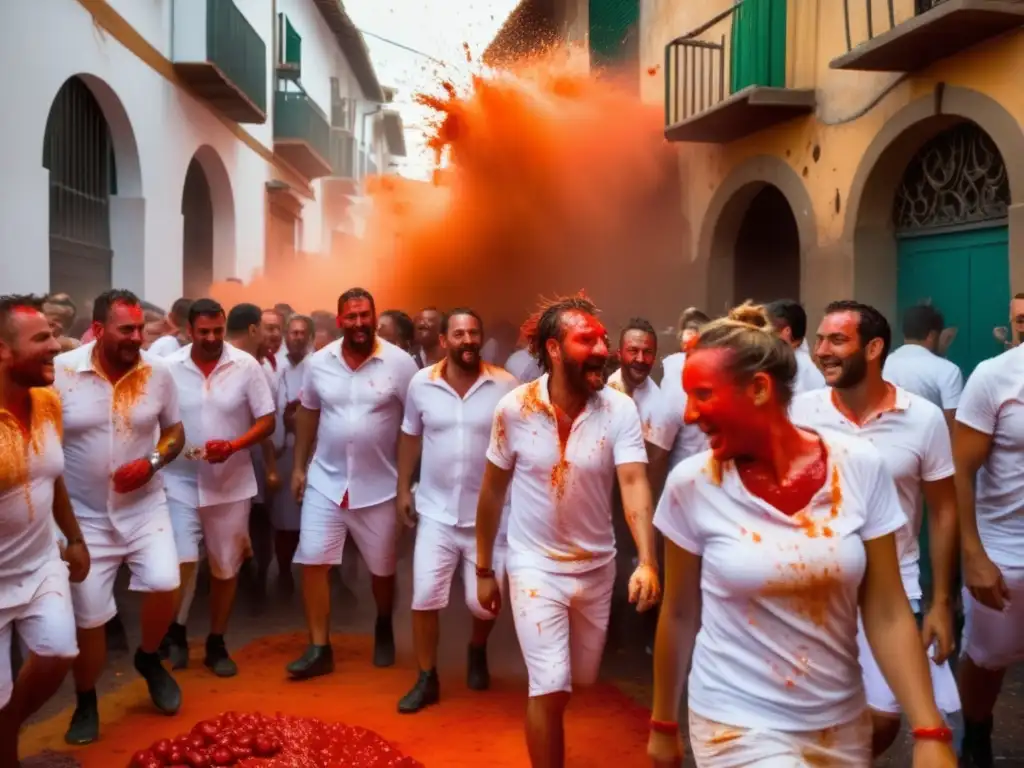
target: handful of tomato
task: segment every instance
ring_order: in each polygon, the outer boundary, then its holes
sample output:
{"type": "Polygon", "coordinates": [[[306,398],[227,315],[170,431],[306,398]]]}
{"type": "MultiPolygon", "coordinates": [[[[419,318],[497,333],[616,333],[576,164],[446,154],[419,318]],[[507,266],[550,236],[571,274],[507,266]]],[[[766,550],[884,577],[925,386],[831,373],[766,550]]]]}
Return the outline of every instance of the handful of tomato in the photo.
{"type": "Polygon", "coordinates": [[[212,768],[222,766],[236,766],[240,768],[388,768],[423,768],[421,763],[403,755],[391,744],[372,731],[339,723],[326,723],[317,719],[286,716],[280,713],[272,717],[257,713],[226,712],[215,718],[197,723],[189,733],[158,741],[133,756],[128,768],[212,768]]]}

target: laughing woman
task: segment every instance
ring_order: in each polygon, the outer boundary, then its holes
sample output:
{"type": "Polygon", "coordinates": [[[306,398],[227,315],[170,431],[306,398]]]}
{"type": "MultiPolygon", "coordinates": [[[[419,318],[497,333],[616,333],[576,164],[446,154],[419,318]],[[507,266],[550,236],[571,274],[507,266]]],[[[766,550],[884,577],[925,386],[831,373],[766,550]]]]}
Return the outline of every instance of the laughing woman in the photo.
{"type": "Polygon", "coordinates": [[[682,382],[687,395],[686,423],[697,424],[709,439],[710,450],[684,461],[670,475],[654,521],[666,540],[665,591],[654,651],[655,682],[649,753],[656,767],[678,766],[682,749],[676,717],[684,674],[689,670],[689,737],[695,761],[700,768],[795,768],[826,765],[832,768],[866,768],[871,763],[871,726],[858,662],[857,617],[860,608],[868,640],[881,669],[910,722],[915,741],[913,768],[954,768],[951,734],[935,705],[925,653],[901,581],[893,534],[906,523],[893,483],[876,451],[868,443],[843,435],[822,436],[794,426],[786,415],[797,365],[790,346],[777,336],[761,308],[745,305],[705,327],[687,357],[682,382]]]}

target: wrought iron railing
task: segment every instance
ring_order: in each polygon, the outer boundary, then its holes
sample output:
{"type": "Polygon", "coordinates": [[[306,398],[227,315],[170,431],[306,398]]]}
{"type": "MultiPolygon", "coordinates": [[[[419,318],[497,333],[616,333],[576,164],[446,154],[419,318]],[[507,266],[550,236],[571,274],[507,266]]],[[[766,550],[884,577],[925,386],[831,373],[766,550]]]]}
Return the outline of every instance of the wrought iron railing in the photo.
{"type": "Polygon", "coordinates": [[[219,67],[230,80],[237,85],[262,112],[266,113],[267,97],[267,85],[266,44],[231,0],[207,0],[206,6],[207,20],[207,56],[209,61],[219,67]]]}
{"type": "Polygon", "coordinates": [[[880,34],[887,32],[906,21],[929,11],[947,1],[945,0],[843,0],[844,23],[847,51],[851,51],[855,47],[871,40],[880,34]]]}
{"type": "Polygon", "coordinates": [[[742,0],[737,4],[724,11],[694,30],[669,42],[665,49],[665,124],[670,127],[706,110],[725,99],[729,89],[727,81],[726,52],[731,36],[733,17],[742,0]]]}
{"type": "Polygon", "coordinates": [[[292,91],[279,90],[275,92],[274,114],[273,118],[275,139],[284,139],[301,140],[308,144],[327,162],[330,157],[330,126],[327,119],[304,91],[300,89],[292,91]]]}

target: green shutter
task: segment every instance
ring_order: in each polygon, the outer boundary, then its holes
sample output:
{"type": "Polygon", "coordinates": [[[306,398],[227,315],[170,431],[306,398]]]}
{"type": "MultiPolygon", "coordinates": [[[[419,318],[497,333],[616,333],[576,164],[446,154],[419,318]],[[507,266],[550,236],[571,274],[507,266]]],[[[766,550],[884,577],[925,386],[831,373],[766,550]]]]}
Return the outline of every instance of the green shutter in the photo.
{"type": "Polygon", "coordinates": [[[744,0],[734,12],[731,40],[731,91],[734,93],[752,85],[776,87],[785,87],[786,69],[786,0],[744,0]]]}
{"type": "Polygon", "coordinates": [[[622,59],[625,40],[631,31],[639,22],[639,0],[589,0],[589,45],[592,58],[596,62],[614,62],[622,59]]]}
{"type": "Polygon", "coordinates": [[[301,37],[292,25],[285,14],[279,14],[280,22],[279,28],[280,40],[280,63],[300,68],[301,64],[301,37]]]}

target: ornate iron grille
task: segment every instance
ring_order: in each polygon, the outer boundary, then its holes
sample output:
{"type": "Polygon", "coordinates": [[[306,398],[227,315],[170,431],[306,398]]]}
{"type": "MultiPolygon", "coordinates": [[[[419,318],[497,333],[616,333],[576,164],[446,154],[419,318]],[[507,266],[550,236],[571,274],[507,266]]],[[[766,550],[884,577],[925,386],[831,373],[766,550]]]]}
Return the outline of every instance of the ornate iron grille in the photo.
{"type": "Polygon", "coordinates": [[[974,123],[965,122],[936,136],[920,148],[905,172],[894,203],[893,218],[896,229],[901,231],[950,226],[1006,218],[1010,199],[1008,178],[1003,158],[991,138],[974,123]]]}
{"type": "Polygon", "coordinates": [[[89,299],[111,286],[110,196],[116,176],[109,127],[101,108],[87,85],[80,78],[72,77],[61,87],[51,108],[44,137],[43,166],[50,171],[50,213],[49,217],[51,290],[68,292],[76,298],[89,299]]]}

